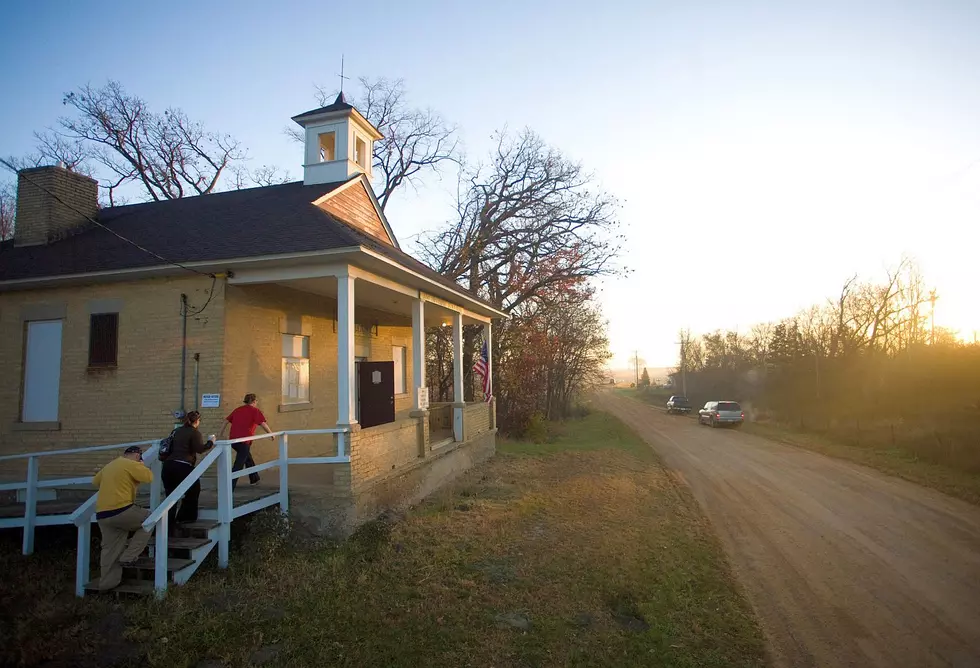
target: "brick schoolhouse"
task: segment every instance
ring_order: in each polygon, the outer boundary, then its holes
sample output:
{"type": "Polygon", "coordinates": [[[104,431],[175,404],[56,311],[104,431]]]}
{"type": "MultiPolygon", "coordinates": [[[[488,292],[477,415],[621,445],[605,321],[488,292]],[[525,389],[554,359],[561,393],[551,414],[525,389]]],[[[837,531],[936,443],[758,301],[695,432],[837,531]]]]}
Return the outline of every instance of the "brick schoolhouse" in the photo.
{"type": "MultiPolygon", "coordinates": [[[[306,132],[303,181],[181,199],[98,209],[96,181],[59,167],[40,167],[19,173],[15,239],[0,245],[0,441],[0,456],[160,438],[184,411],[200,409],[205,433],[219,431],[223,417],[253,391],[273,430],[347,427],[349,462],[311,467],[295,480],[298,495],[307,494],[307,514],[322,517],[326,530],[359,522],[387,506],[419,498],[495,449],[494,402],[463,403],[461,353],[455,360],[455,402],[429,405],[425,377],[425,329],[452,326],[459,352],[463,325],[482,325],[489,338],[492,319],[506,315],[403,252],[370,186],[372,145],[382,135],[340,95],[334,104],[293,117],[306,132]]],[[[115,452],[85,452],[44,458],[40,478],[92,474],[115,452]]],[[[292,438],[291,456],[329,456],[338,449],[334,437],[292,438]]],[[[0,461],[0,478],[24,479],[24,459],[0,461]]],[[[258,463],[275,455],[257,443],[253,450],[258,463]]]]}

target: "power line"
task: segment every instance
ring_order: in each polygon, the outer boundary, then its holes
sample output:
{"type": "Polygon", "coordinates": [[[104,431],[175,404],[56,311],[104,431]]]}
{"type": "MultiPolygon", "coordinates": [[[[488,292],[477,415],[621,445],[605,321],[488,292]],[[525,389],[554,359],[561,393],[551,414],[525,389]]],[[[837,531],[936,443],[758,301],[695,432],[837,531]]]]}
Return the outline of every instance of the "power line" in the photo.
{"type": "Polygon", "coordinates": [[[186,298],[182,301],[182,316],[196,316],[203,312],[208,306],[212,300],[214,294],[217,277],[216,275],[211,275],[212,282],[208,298],[202,307],[195,310],[190,310],[187,303],[186,298]]]}
{"type": "Polygon", "coordinates": [[[0,157],[0,163],[28,182],[66,207],[84,218],[89,222],[145,253],[165,263],[195,274],[216,279],[216,274],[200,271],[173,260],[168,259],[120,234],[101,223],[61,198],[56,194],[27,175],[20,172],[6,160],[0,157]]]}

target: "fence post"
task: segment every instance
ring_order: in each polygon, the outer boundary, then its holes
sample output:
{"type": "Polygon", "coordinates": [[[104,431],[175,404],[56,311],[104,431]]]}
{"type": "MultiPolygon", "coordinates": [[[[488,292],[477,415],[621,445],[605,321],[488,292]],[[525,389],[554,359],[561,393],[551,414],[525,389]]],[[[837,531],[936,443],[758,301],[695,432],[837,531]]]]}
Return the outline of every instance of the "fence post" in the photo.
{"type": "Polygon", "coordinates": [[[279,466],[280,484],[279,499],[280,510],[283,515],[288,514],[289,507],[288,484],[288,434],[283,433],[278,436],[279,442],[279,466]]]}
{"type": "Polygon", "coordinates": [[[218,544],[218,562],[219,568],[227,568],[229,561],[230,527],[233,517],[233,506],[231,446],[223,443],[221,453],[218,460],[218,517],[219,521],[218,544]]]}
{"type": "Polygon", "coordinates": [[[76,567],[76,583],[75,592],[77,597],[83,597],[85,593],[85,585],[90,575],[91,528],[91,518],[86,517],[77,524],[77,544],[76,567]]]}
{"type": "Polygon", "coordinates": [[[37,457],[32,456],[28,460],[27,486],[26,491],[22,551],[25,556],[33,553],[35,524],[36,520],[39,463],[37,457]]]}
{"type": "Polygon", "coordinates": [[[155,528],[156,533],[155,540],[155,563],[154,584],[155,594],[158,599],[162,599],[166,592],[168,583],[169,574],[167,569],[168,555],[168,549],[169,513],[163,513],[155,528]]]}

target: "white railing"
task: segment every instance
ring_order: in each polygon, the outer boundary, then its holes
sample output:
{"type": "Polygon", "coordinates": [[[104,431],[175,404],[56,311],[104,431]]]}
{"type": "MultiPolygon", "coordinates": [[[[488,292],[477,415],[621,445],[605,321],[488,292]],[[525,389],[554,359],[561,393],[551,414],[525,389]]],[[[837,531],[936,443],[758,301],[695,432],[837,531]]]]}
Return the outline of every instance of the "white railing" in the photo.
{"type": "MultiPolygon", "coordinates": [[[[151,515],[143,522],[143,530],[150,532],[156,531],[154,547],[155,570],[153,586],[159,597],[166,592],[169,579],[167,567],[169,534],[169,513],[193,484],[198,481],[212,465],[217,465],[218,481],[217,531],[218,567],[228,567],[231,522],[239,517],[276,504],[285,515],[289,508],[288,485],[289,465],[349,463],[345,441],[348,428],[320,429],[283,431],[218,442],[201,460],[190,474],[163,500],[159,501],[159,487],[155,496],[151,488],[151,515]],[[232,488],[232,480],[275,467],[279,469],[279,491],[235,508],[232,488]],[[232,471],[234,457],[233,444],[272,438],[278,439],[278,458],[238,471],[232,471]],[[331,457],[312,457],[288,458],[288,436],[321,435],[336,434],[337,454],[331,457]]],[[[95,514],[95,495],[75,511],[71,517],[78,529],[78,551],[76,563],[76,595],[83,596],[85,584],[90,572],[91,524],[95,514]]],[[[154,469],[154,485],[159,485],[160,462],[155,457],[156,449],[152,448],[152,465],[154,469]]]]}
{"type": "Polygon", "coordinates": [[[24,517],[0,518],[0,528],[23,527],[22,554],[27,555],[33,554],[35,527],[65,524],[73,521],[69,515],[48,515],[39,517],[37,513],[38,491],[42,489],[58,488],[91,484],[92,476],[39,480],[40,460],[45,457],[122,449],[135,445],[142,447],[155,444],[157,440],[108,445],[0,456],[0,461],[27,459],[27,476],[25,481],[0,484],[0,491],[16,491],[25,490],[24,517]]]}

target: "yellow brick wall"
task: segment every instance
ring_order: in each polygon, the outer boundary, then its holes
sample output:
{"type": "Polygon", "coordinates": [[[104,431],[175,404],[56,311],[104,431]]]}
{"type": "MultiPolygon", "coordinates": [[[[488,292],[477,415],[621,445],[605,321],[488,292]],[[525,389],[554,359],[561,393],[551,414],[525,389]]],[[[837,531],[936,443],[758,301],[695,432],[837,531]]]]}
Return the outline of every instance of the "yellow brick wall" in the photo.
{"type": "Polygon", "coordinates": [[[419,437],[423,422],[422,418],[407,418],[390,424],[378,426],[358,431],[354,436],[351,448],[351,474],[354,487],[383,476],[405,465],[418,460],[420,455],[419,437]]]}
{"type": "Polygon", "coordinates": [[[467,440],[490,430],[491,426],[490,414],[491,406],[485,402],[467,404],[464,410],[464,436],[467,440]]]}
{"type": "MultiPolygon", "coordinates": [[[[203,306],[212,284],[210,278],[187,276],[41,290],[0,293],[0,430],[0,454],[83,447],[158,438],[168,433],[173,423],[172,413],[180,407],[181,320],[179,295],[186,293],[192,310],[203,306]],[[60,431],[17,431],[22,388],[25,325],[22,320],[22,308],[40,305],[64,306],[59,413],[60,431]],[[120,300],[118,366],[115,370],[88,370],[90,300],[120,300]]],[[[204,313],[188,318],[186,409],[194,408],[194,353],[200,353],[200,392],[216,392],[221,385],[224,314],[224,283],[218,279],[213,298],[204,313]]],[[[43,478],[94,472],[117,452],[43,458],[40,471],[43,478]]],[[[23,477],[27,465],[20,460],[16,463],[0,462],[0,475],[23,477]]],[[[214,423],[214,411],[205,411],[205,420],[214,423]]]]}
{"type": "MultiPolygon", "coordinates": [[[[157,439],[166,434],[173,425],[172,411],[179,409],[180,348],[181,344],[180,293],[187,294],[192,311],[204,304],[212,282],[208,278],[186,277],[0,294],[0,415],[0,455],[157,439]],[[24,331],[21,308],[37,304],[65,305],[59,415],[60,431],[16,431],[21,396],[24,331]],[[121,300],[118,369],[89,372],[87,365],[89,338],[89,301],[105,299],[121,300]]],[[[221,393],[220,408],[201,409],[203,433],[219,433],[225,417],[248,392],[255,392],[272,430],[329,428],[337,422],[335,301],[325,297],[272,285],[232,286],[219,279],[211,302],[202,314],[189,317],[185,403],[187,411],[196,407],[194,388],[194,353],[200,353],[199,394],[221,393]],[[305,317],[311,328],[311,402],[308,410],[280,412],[281,386],[281,318],[305,317]]],[[[410,321],[402,317],[357,307],[355,320],[364,325],[379,323],[376,331],[354,338],[358,354],[367,353],[369,361],[391,361],[393,344],[406,346],[407,394],[396,397],[396,412],[403,413],[411,408],[412,361],[410,321]]],[[[40,474],[44,477],[92,474],[116,452],[44,458],[40,474]]],[[[333,436],[295,436],[289,442],[292,456],[319,456],[336,454],[333,436]]],[[[27,461],[0,462],[0,477],[24,478],[27,461]]],[[[258,463],[276,456],[277,445],[270,439],[252,447],[258,463]]]]}
{"type": "MultiPolygon", "coordinates": [[[[255,393],[259,398],[259,405],[273,430],[314,429],[336,427],[338,411],[337,384],[337,334],[335,330],[336,302],[332,298],[273,285],[230,286],[225,299],[228,326],[225,341],[222,399],[223,411],[228,412],[238,405],[246,393],[255,393]],[[280,323],[283,318],[301,319],[310,336],[310,404],[302,410],[287,410],[294,407],[281,406],[281,338],[280,323]]],[[[392,344],[405,345],[407,349],[406,362],[409,394],[396,397],[396,412],[407,411],[411,406],[411,324],[403,317],[356,307],[355,320],[364,325],[379,323],[376,334],[355,336],[355,350],[360,354],[366,352],[369,361],[392,361],[392,344]]],[[[290,456],[328,456],[336,453],[333,437],[303,436],[290,439],[290,456]]],[[[260,463],[276,456],[275,444],[260,441],[253,446],[253,457],[260,463]]]]}

